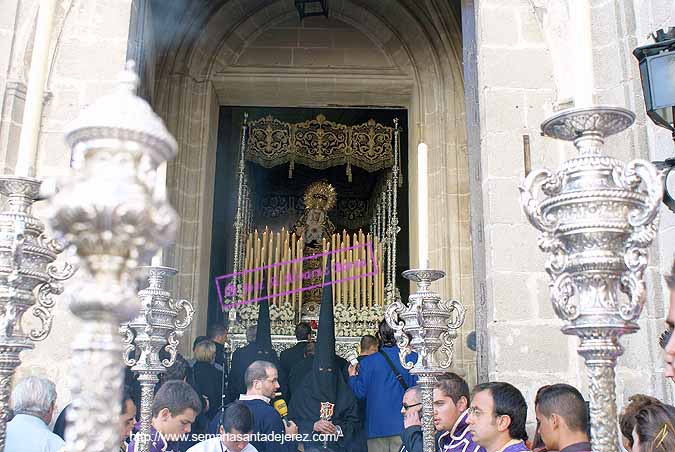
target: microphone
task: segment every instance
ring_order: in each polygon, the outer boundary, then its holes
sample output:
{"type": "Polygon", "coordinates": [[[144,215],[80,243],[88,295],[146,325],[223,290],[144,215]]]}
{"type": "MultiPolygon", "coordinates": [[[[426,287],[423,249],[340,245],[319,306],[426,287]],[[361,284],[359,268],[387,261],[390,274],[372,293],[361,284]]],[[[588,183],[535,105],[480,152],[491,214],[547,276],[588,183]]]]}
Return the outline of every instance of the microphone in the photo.
{"type": "Polygon", "coordinates": [[[273,406],[275,410],[279,413],[282,418],[284,425],[288,426],[288,422],[287,418],[288,412],[288,408],[286,403],[284,399],[278,398],[273,402],[273,406]]]}

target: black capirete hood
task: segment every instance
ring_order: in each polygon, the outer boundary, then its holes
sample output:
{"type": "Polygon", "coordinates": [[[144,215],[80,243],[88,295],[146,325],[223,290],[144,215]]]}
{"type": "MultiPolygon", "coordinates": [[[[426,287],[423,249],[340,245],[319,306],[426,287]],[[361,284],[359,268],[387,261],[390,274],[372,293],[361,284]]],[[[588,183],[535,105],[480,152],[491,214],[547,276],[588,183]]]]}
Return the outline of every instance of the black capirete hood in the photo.
{"type": "Polygon", "coordinates": [[[259,307],[258,314],[256,337],[255,343],[258,349],[258,359],[260,359],[274,362],[271,357],[273,353],[271,334],[270,312],[267,286],[268,281],[264,278],[260,297],[262,300],[258,302],[259,307]]]}

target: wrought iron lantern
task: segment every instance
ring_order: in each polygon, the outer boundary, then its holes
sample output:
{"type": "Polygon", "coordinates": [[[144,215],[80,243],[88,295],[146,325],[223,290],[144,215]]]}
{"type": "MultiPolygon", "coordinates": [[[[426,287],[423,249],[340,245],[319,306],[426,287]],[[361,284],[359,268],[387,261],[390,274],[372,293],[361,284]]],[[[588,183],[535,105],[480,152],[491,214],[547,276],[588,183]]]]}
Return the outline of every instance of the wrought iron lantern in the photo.
{"type": "Polygon", "coordinates": [[[305,18],[305,17],[320,16],[328,17],[329,8],[328,7],[328,0],[295,0],[295,6],[298,11],[301,20],[305,18]]]}
{"type": "MultiPolygon", "coordinates": [[[[640,70],[647,114],[656,125],[670,130],[675,141],[675,27],[668,30],[660,30],[651,35],[656,43],[636,48],[633,53],[639,62],[640,70]]],[[[663,201],[670,210],[675,212],[675,200],[668,192],[667,180],[670,172],[675,166],[675,156],[664,161],[654,162],[658,169],[663,171],[665,179],[663,201]]]]}

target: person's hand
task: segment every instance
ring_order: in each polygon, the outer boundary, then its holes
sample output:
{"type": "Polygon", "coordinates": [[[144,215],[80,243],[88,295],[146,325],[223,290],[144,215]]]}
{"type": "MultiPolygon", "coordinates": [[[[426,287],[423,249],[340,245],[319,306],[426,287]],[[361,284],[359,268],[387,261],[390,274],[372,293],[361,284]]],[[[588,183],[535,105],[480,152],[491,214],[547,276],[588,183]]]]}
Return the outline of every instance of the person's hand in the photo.
{"type": "Polygon", "coordinates": [[[421,426],[420,409],[422,407],[414,407],[406,410],[404,417],[404,429],[412,426],[421,426]]]}
{"type": "Polygon", "coordinates": [[[205,403],[205,406],[203,411],[205,412],[209,411],[210,407],[210,403],[208,397],[206,396],[202,396],[203,399],[205,403]]]}
{"type": "Polygon", "coordinates": [[[320,433],[329,434],[333,435],[337,433],[337,430],[332,422],[325,420],[320,420],[315,422],[313,428],[314,431],[320,433]]]}
{"type": "Polygon", "coordinates": [[[290,421],[285,421],[285,431],[286,435],[297,435],[298,433],[298,427],[293,421],[289,420],[290,421]]]}
{"type": "Polygon", "coordinates": [[[358,375],[358,365],[350,365],[348,368],[349,377],[358,375]]]}

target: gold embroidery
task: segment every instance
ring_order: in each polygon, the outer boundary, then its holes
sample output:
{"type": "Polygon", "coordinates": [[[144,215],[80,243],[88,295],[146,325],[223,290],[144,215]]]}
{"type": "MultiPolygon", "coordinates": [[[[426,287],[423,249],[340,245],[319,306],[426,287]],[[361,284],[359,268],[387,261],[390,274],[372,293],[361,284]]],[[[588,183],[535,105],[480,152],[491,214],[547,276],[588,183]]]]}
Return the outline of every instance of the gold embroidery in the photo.
{"type": "Polygon", "coordinates": [[[299,123],[287,123],[268,116],[249,123],[250,131],[246,153],[246,159],[267,168],[289,163],[289,178],[292,178],[293,167],[296,162],[314,169],[322,169],[347,164],[347,174],[351,179],[351,166],[355,165],[369,172],[373,172],[392,166],[394,162],[393,145],[393,137],[394,129],[378,123],[372,119],[361,125],[349,126],[328,121],[324,115],[318,115],[316,119],[299,123]]]}

